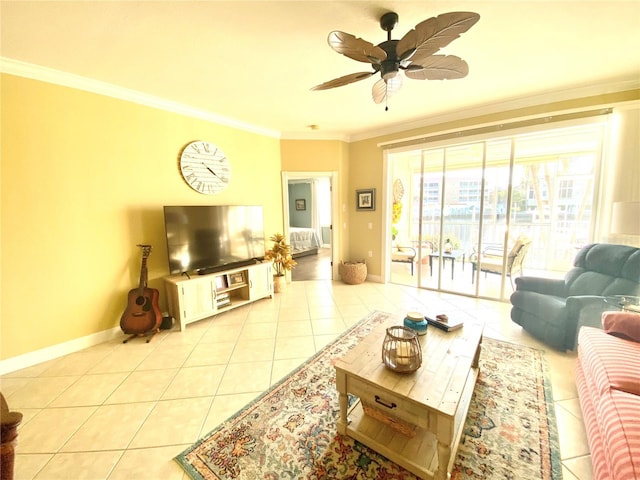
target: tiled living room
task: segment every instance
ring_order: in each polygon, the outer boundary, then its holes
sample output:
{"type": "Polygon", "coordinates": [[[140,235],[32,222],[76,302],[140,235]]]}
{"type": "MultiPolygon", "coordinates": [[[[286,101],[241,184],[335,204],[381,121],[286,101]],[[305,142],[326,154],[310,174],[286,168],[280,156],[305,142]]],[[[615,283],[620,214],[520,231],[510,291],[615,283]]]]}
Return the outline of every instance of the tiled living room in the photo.
{"type": "Polygon", "coordinates": [[[147,344],[141,338],[122,345],[120,337],[73,354],[2,376],[1,383],[11,408],[25,415],[17,446],[16,479],[86,478],[91,479],[184,479],[189,478],[172,458],[245,405],[353,324],[374,310],[402,314],[414,310],[436,310],[485,321],[485,336],[543,349],[551,381],[558,429],[563,479],[591,479],[590,457],[574,381],[575,353],[560,353],[542,345],[509,320],[509,304],[429,292],[411,287],[367,282],[360,285],[347,285],[338,281],[303,281],[290,283],[284,292],[274,297],[189,325],[184,332],[163,331],[147,344]]]}
{"type": "MultiPolygon", "coordinates": [[[[472,277],[469,260],[477,238],[456,235],[467,255],[432,272],[415,268],[425,282],[418,289],[408,264],[390,262],[394,181],[401,177],[406,190],[402,222],[415,222],[409,241],[423,244],[417,232],[423,205],[433,221],[446,209],[484,229],[494,217],[492,241],[507,235],[506,204],[526,228],[544,223],[523,266],[525,274],[550,272],[540,259],[549,259],[555,278],[562,277],[576,249],[590,242],[637,244],[640,237],[612,231],[614,205],[640,201],[640,59],[631,47],[640,44],[640,4],[637,0],[573,2],[518,1],[430,4],[424,2],[330,1],[83,2],[79,1],[0,0],[0,139],[0,388],[12,411],[25,415],[17,433],[15,478],[152,478],[189,478],[173,458],[303,362],[375,310],[401,316],[412,310],[444,312],[486,324],[486,339],[497,338],[547,360],[560,442],[551,451],[553,475],[537,474],[531,478],[599,478],[593,469],[576,388],[576,352],[561,353],[538,341],[510,320],[510,282],[493,273],[472,277]],[[199,280],[194,271],[171,270],[171,261],[189,263],[188,256],[170,254],[163,210],[165,206],[259,206],[263,211],[260,239],[291,229],[293,213],[312,217],[313,198],[288,197],[286,180],[300,181],[311,176],[330,178],[330,240],[332,263],[322,280],[295,281],[271,300],[259,300],[212,317],[203,314],[183,331],[162,330],[149,344],[138,338],[124,345],[121,318],[131,290],[143,285],[159,292],[158,311],[168,312],[167,277],[199,280]],[[341,48],[385,39],[379,20],[392,7],[401,19],[391,38],[418,42],[411,29],[446,28],[444,19],[470,20],[446,48],[428,64],[382,72],[375,54],[356,64],[341,48]],[[366,259],[369,277],[362,285],[343,285],[337,272],[338,261],[366,259]],[[598,136],[587,134],[591,147],[557,141],[554,130],[597,125],[598,136]],[[209,163],[182,161],[186,148],[206,145],[209,163]],[[549,134],[555,150],[528,148],[533,131],[549,134]],[[427,72],[439,78],[438,59],[450,65],[457,79],[418,78],[427,72]],[[431,160],[445,140],[449,151],[439,170],[431,160]],[[139,245],[154,247],[142,277],[139,245]],[[309,90],[329,78],[337,78],[340,89],[309,90]],[[514,168],[510,186],[501,185],[504,164],[514,168]],[[337,28],[354,36],[337,34],[338,43],[326,43],[337,28]],[[407,77],[400,91],[386,80],[407,77]],[[457,199],[443,205],[440,187],[457,199]],[[412,157],[405,163],[392,161],[396,152],[412,157]],[[473,12],[435,17],[463,7],[473,12]],[[479,283],[484,289],[476,300],[471,293],[479,283]],[[505,132],[518,141],[506,147],[505,132]],[[479,208],[485,195],[486,219],[479,208]],[[351,74],[364,66],[369,73],[351,74]]],[[[205,286],[199,297],[210,311],[215,292],[205,286]]],[[[535,457],[534,449],[523,448],[516,457],[523,462],[535,457]]],[[[476,460],[490,458],[484,445],[478,445],[476,460]]],[[[251,289],[245,278],[237,280],[238,292],[251,289]]],[[[431,221],[439,237],[446,233],[439,222],[431,221]]],[[[243,259],[255,262],[262,252],[243,259]]],[[[383,57],[373,45],[366,50],[383,57]]]]}

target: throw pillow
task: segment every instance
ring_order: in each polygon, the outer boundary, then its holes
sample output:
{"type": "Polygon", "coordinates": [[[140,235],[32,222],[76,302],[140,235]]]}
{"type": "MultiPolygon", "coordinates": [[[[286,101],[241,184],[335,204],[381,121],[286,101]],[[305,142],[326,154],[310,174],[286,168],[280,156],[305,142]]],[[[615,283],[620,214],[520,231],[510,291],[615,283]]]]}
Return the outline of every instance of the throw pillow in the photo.
{"type": "Polygon", "coordinates": [[[622,338],[635,341],[640,343],[640,314],[625,312],[610,311],[602,313],[602,324],[605,332],[622,338]]]}

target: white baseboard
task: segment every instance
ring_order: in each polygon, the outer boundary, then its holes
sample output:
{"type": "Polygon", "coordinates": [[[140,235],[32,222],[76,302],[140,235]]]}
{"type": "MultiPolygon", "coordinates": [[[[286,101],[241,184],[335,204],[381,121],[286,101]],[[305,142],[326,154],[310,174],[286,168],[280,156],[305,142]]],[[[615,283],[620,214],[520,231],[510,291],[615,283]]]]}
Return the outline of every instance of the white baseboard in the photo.
{"type": "Polygon", "coordinates": [[[119,326],[114,328],[62,343],[0,361],[0,375],[2,375],[60,357],[108,341],[123,335],[119,326]]]}

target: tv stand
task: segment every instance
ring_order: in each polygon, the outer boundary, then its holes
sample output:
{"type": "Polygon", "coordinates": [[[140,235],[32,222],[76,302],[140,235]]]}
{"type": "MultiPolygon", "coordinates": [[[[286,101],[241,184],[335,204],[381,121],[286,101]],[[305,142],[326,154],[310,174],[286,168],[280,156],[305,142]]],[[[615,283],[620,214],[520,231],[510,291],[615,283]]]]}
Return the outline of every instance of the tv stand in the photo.
{"type": "Polygon", "coordinates": [[[273,296],[273,271],[271,262],[263,262],[219,271],[212,273],[199,273],[198,277],[186,278],[182,275],[175,275],[164,277],[170,315],[179,323],[181,332],[185,329],[187,324],[196,321],[213,316],[226,310],[239,307],[260,299],[273,296]]]}

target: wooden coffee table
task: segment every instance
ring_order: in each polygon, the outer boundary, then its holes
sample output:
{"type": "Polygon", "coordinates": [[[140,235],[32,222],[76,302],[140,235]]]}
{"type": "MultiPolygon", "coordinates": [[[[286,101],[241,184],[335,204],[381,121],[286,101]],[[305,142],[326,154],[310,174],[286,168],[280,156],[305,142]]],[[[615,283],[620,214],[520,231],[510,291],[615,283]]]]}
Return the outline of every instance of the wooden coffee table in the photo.
{"type": "Polygon", "coordinates": [[[346,355],[335,363],[336,381],[340,404],[339,433],[354,438],[423,479],[445,480],[452,468],[479,370],[478,365],[484,324],[480,323],[465,323],[463,328],[448,333],[429,325],[426,336],[420,337],[423,355],[423,365],[414,373],[397,373],[387,368],[382,361],[381,350],[387,327],[403,324],[403,318],[397,316],[378,326],[346,355]],[[356,396],[360,399],[352,406],[348,407],[348,393],[356,396]]]}

